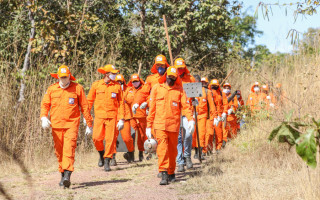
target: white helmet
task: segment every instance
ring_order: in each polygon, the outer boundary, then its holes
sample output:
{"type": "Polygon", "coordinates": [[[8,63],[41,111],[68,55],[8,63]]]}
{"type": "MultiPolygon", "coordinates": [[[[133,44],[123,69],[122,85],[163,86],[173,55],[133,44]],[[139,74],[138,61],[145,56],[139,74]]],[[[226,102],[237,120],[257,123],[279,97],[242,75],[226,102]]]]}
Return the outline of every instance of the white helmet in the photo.
{"type": "Polygon", "coordinates": [[[144,142],[144,146],[145,152],[150,153],[155,153],[157,148],[157,141],[154,139],[148,139],[144,142]]]}

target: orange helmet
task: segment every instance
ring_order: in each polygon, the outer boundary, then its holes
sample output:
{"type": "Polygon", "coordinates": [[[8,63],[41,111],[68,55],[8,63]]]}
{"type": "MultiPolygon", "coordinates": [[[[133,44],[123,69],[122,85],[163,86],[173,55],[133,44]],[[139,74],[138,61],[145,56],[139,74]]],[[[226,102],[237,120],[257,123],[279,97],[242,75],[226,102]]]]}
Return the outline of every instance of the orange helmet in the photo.
{"type": "Polygon", "coordinates": [[[254,88],[255,86],[259,86],[260,88],[260,83],[259,82],[255,82],[252,86],[251,88],[251,92],[255,93],[254,92],[254,88]]]}
{"type": "Polygon", "coordinates": [[[209,86],[213,85],[220,86],[219,81],[217,79],[213,79],[212,81],[211,79],[209,86]]]}
{"type": "Polygon", "coordinates": [[[231,89],[231,84],[229,83],[225,83],[223,86],[223,88],[227,86],[229,86],[231,89]]]}
{"type": "Polygon", "coordinates": [[[166,67],[167,68],[170,66],[167,61],[166,57],[163,55],[159,55],[155,58],[155,62],[151,69],[151,72],[155,74],[156,73],[157,73],[156,63],[157,64],[164,64],[166,67]]]}
{"type": "Polygon", "coordinates": [[[113,73],[117,73],[120,71],[115,69],[117,68],[113,67],[115,66],[111,64],[108,64],[103,67],[99,68],[98,69],[97,71],[100,73],[105,74],[110,72],[113,73]]]}
{"type": "Polygon", "coordinates": [[[269,86],[267,85],[262,85],[262,90],[265,91],[269,91],[269,86]]]}
{"type": "Polygon", "coordinates": [[[138,74],[134,74],[130,76],[132,77],[131,78],[128,84],[128,86],[133,86],[132,82],[133,83],[135,81],[140,81],[140,82],[143,86],[144,82],[140,77],[138,74]]]}
{"type": "Polygon", "coordinates": [[[280,89],[282,86],[282,84],[281,83],[277,83],[276,85],[277,86],[275,87],[280,89]]]}
{"type": "Polygon", "coordinates": [[[190,74],[190,72],[187,68],[187,67],[183,58],[177,58],[174,62],[174,67],[178,69],[185,69],[185,73],[188,74],[190,74]]]}
{"type": "Polygon", "coordinates": [[[205,82],[208,83],[209,82],[207,78],[206,77],[202,77],[201,80],[201,82],[205,82]]]}

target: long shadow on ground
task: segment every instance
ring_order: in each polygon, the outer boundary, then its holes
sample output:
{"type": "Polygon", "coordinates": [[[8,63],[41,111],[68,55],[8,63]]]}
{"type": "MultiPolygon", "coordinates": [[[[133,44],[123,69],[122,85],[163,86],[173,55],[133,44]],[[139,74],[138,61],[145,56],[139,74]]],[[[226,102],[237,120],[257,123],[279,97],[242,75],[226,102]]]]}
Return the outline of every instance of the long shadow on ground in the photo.
{"type": "Polygon", "coordinates": [[[133,179],[119,179],[121,180],[116,180],[104,181],[100,181],[86,182],[80,183],[79,186],[73,187],[72,188],[73,190],[82,188],[89,187],[97,186],[107,184],[122,183],[127,182],[133,179]]]}

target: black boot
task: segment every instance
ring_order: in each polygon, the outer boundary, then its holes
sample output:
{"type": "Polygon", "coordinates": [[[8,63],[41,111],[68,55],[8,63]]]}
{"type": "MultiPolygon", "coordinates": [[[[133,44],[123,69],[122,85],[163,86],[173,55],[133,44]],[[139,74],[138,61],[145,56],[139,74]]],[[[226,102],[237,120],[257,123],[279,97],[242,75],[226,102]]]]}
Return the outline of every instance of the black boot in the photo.
{"type": "Polygon", "coordinates": [[[111,159],[110,166],[117,166],[116,158],[116,154],[113,154],[113,158],[111,159]]]}
{"type": "Polygon", "coordinates": [[[162,172],[160,172],[157,174],[157,178],[162,178],[162,172]]]}
{"type": "Polygon", "coordinates": [[[191,159],[192,158],[188,157],[186,159],[186,165],[187,169],[189,169],[193,168],[193,164],[191,159]]]}
{"type": "Polygon", "coordinates": [[[134,162],[134,152],[128,152],[124,154],[123,153],[123,157],[127,160],[128,163],[134,162]]]}
{"type": "Polygon", "coordinates": [[[163,173],[162,171],[162,180],[160,181],[160,185],[168,185],[168,174],[165,170],[163,173]]]}
{"type": "Polygon", "coordinates": [[[182,165],[178,165],[178,170],[176,171],[181,172],[185,172],[184,165],[185,164],[180,164],[182,165]]]}
{"type": "Polygon", "coordinates": [[[61,180],[59,184],[59,186],[62,186],[60,187],[64,186],[63,183],[64,172],[61,172],[61,180]]]}
{"type": "Polygon", "coordinates": [[[139,151],[139,159],[140,163],[144,158],[143,155],[143,151],[139,151]]]}
{"type": "Polygon", "coordinates": [[[70,180],[71,176],[71,173],[73,172],[66,170],[64,172],[63,182],[64,188],[69,188],[71,184],[70,180]]]}
{"type": "Polygon", "coordinates": [[[153,154],[149,153],[146,158],[146,160],[148,160],[152,159],[152,155],[153,154]]]}
{"type": "Polygon", "coordinates": [[[195,149],[194,159],[199,159],[198,150],[198,148],[196,146],[195,149]]]}
{"type": "Polygon", "coordinates": [[[223,149],[226,145],[226,141],[223,141],[222,146],[223,149]]]}
{"type": "Polygon", "coordinates": [[[205,159],[206,153],[203,152],[203,148],[202,146],[200,150],[201,154],[201,160],[207,160],[205,159]]]}
{"type": "Polygon", "coordinates": [[[104,161],[104,170],[107,171],[111,171],[110,164],[110,160],[112,159],[108,158],[105,158],[104,161]]]}
{"type": "Polygon", "coordinates": [[[103,167],[104,165],[104,158],[103,157],[105,152],[103,151],[98,151],[100,156],[98,164],[99,167],[103,167]]]}
{"type": "Polygon", "coordinates": [[[168,181],[171,182],[175,182],[176,181],[175,174],[170,174],[172,175],[168,175],[168,181]]]}

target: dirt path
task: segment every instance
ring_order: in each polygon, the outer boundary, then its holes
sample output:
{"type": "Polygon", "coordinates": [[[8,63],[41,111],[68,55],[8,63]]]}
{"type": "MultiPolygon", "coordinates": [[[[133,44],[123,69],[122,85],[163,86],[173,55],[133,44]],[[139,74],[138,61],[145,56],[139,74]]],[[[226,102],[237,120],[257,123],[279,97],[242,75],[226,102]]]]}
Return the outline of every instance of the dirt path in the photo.
{"type": "Polygon", "coordinates": [[[60,175],[57,171],[45,172],[35,172],[31,173],[34,187],[30,188],[22,175],[10,177],[1,178],[0,182],[3,183],[6,190],[14,199],[141,199],[196,199],[206,197],[206,195],[190,194],[184,195],[180,189],[191,175],[200,168],[200,164],[195,160],[195,169],[184,173],[177,173],[176,175],[178,182],[165,186],[159,186],[160,179],[156,177],[157,175],[157,160],[154,159],[149,161],[137,162],[128,165],[118,154],[118,166],[112,168],[112,172],[104,172],[102,168],[96,167],[97,157],[94,153],[89,160],[91,163],[87,166],[82,166],[73,173],[71,178],[72,184],[70,189],[62,189],[57,185],[60,180],[60,175]]]}

